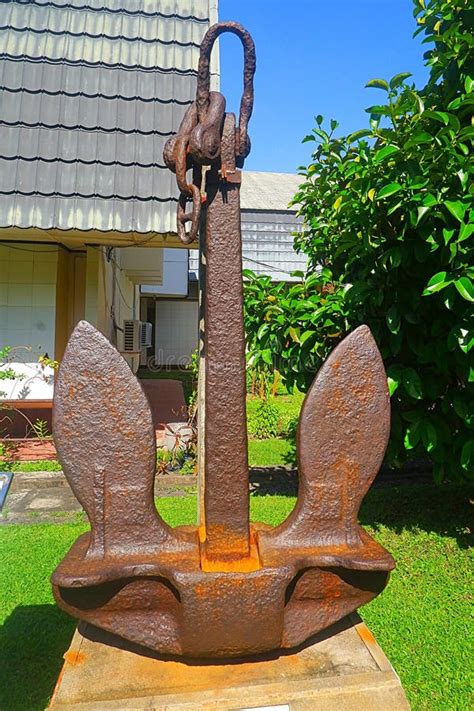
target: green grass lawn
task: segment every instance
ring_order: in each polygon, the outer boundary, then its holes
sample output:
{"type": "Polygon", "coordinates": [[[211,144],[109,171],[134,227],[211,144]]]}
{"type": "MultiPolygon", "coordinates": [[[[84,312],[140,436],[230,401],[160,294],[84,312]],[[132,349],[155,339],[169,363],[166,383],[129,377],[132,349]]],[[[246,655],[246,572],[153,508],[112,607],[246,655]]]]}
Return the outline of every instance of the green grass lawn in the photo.
{"type": "MultiPolygon", "coordinates": [[[[289,440],[285,438],[290,423],[298,417],[305,394],[295,390],[291,395],[281,387],[276,396],[269,398],[270,402],[276,406],[279,414],[278,429],[279,436],[265,439],[258,439],[250,436],[248,442],[249,466],[277,466],[294,464],[294,447],[289,440]]],[[[248,396],[246,404],[247,419],[251,418],[255,413],[261,401],[258,397],[248,396]]]]}
{"type": "MultiPolygon", "coordinates": [[[[374,633],[399,674],[415,711],[466,711],[471,706],[466,674],[473,651],[469,636],[470,594],[470,565],[468,543],[469,506],[467,489],[408,486],[397,488],[378,488],[369,493],[361,510],[361,522],[385,546],[392,552],[398,564],[386,591],[360,612],[374,633]]],[[[35,711],[45,708],[62,665],[62,655],[67,648],[75,626],[75,622],[54,605],[49,584],[49,575],[84,527],[83,523],[62,525],[5,526],[0,528],[0,566],[2,581],[0,596],[0,665],[2,680],[0,687],[0,710],[5,711],[35,711]]],[[[284,519],[295,503],[292,497],[255,497],[251,498],[251,519],[276,524],[284,519]]],[[[195,522],[196,502],[194,497],[161,499],[159,506],[162,515],[172,525],[195,522]]]]}
{"type": "Polygon", "coordinates": [[[257,466],[280,466],[288,463],[289,456],[292,448],[290,443],[286,440],[281,438],[271,438],[262,440],[254,439],[249,439],[248,446],[249,465],[252,467],[257,466]]]}
{"type": "Polygon", "coordinates": [[[26,472],[49,471],[61,471],[62,467],[57,460],[36,460],[34,461],[24,461],[2,462],[0,464],[0,469],[16,472],[26,472]]]}

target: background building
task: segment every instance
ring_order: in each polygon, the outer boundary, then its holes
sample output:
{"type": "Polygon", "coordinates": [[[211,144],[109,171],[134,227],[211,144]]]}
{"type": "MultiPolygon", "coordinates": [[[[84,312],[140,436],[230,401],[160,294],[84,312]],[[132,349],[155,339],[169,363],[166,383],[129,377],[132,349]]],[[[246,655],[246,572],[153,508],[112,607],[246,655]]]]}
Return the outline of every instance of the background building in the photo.
{"type": "MultiPolygon", "coordinates": [[[[60,360],[71,331],[79,319],[85,317],[119,347],[124,319],[139,318],[139,284],[163,284],[163,246],[180,247],[175,232],[177,190],[174,176],[163,165],[162,153],[164,142],[176,130],[187,107],[194,100],[200,41],[211,23],[217,20],[217,0],[100,0],[12,1],[1,3],[0,111],[0,347],[14,346],[13,367],[26,375],[22,380],[1,382],[8,399],[49,400],[53,390],[53,371],[38,366],[38,355],[60,360]]],[[[213,54],[213,89],[218,83],[218,51],[213,54]]]]}
{"type": "MultiPolygon", "coordinates": [[[[243,267],[256,273],[269,275],[276,281],[292,281],[296,279],[291,273],[305,268],[307,257],[295,253],[293,246],[293,236],[300,228],[300,220],[296,214],[296,207],[289,205],[301,182],[300,175],[243,171],[241,199],[243,267]]],[[[188,362],[198,343],[198,294],[197,283],[199,267],[197,250],[189,250],[189,265],[188,254],[174,250],[164,250],[164,283],[159,286],[141,286],[142,315],[154,323],[154,342],[147,354],[153,366],[178,366],[188,362]]]]}
{"type": "MultiPolygon", "coordinates": [[[[176,235],[175,219],[178,194],[175,177],[163,164],[163,143],[176,131],[187,107],[194,100],[200,43],[209,26],[217,20],[217,0],[89,0],[59,0],[55,2],[11,0],[1,4],[0,111],[0,347],[12,346],[12,368],[23,377],[2,382],[3,397],[41,416],[42,408],[50,409],[54,386],[54,369],[37,361],[41,355],[60,362],[73,327],[85,317],[122,350],[125,320],[149,321],[153,327],[153,347],[142,351],[141,364],[176,366],[186,363],[197,346],[198,320],[197,251],[183,248],[176,235]]],[[[304,267],[304,260],[292,250],[293,234],[299,227],[295,209],[288,206],[300,183],[297,175],[245,172],[241,191],[244,268],[271,275],[275,280],[292,280],[291,272],[304,267]]],[[[212,59],[212,88],[218,89],[218,47],[212,59]]]]}

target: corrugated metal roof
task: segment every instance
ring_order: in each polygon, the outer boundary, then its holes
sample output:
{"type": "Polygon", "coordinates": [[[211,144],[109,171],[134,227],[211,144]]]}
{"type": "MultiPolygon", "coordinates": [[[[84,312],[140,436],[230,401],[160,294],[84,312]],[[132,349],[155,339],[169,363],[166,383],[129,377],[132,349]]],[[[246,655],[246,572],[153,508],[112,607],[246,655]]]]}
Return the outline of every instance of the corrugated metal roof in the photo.
{"type": "Polygon", "coordinates": [[[284,211],[288,210],[295,211],[295,207],[289,208],[289,203],[297,191],[299,186],[302,182],[302,177],[296,174],[262,172],[244,171],[241,188],[241,209],[258,210],[284,211]]]}
{"type": "Polygon", "coordinates": [[[307,264],[307,257],[303,254],[297,254],[293,248],[294,236],[301,228],[301,220],[294,213],[277,211],[251,211],[243,210],[242,215],[242,240],[243,268],[251,270],[257,274],[264,274],[269,276],[275,281],[294,281],[298,279],[291,274],[296,271],[304,271],[307,264]]]}
{"type": "Polygon", "coordinates": [[[44,229],[115,230],[122,232],[175,232],[175,209],[177,194],[175,178],[163,165],[162,153],[164,142],[177,129],[188,104],[194,99],[200,42],[209,25],[210,7],[215,14],[216,0],[132,0],[14,0],[0,4],[0,226],[44,229]]]}
{"type": "MultiPolygon", "coordinates": [[[[296,207],[287,207],[302,181],[300,175],[245,171],[242,176],[241,195],[241,221],[243,268],[251,270],[257,274],[270,275],[274,281],[294,281],[298,278],[292,276],[292,272],[305,270],[307,263],[306,255],[296,253],[293,247],[295,233],[301,229],[302,219],[296,216],[296,207]]],[[[189,270],[196,278],[198,270],[198,254],[196,250],[189,250],[189,270]]]]}

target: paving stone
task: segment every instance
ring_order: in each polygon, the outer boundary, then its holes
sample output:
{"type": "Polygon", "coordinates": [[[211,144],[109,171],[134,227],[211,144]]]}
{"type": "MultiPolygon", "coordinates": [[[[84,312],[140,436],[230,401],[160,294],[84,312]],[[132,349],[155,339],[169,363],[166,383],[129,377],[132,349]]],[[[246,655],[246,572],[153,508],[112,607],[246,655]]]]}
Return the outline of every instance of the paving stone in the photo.
{"type": "Polygon", "coordinates": [[[47,496],[36,496],[30,502],[26,508],[30,510],[40,510],[38,509],[47,510],[55,509],[58,510],[65,510],[64,505],[65,503],[63,497],[51,495],[47,496]]]}

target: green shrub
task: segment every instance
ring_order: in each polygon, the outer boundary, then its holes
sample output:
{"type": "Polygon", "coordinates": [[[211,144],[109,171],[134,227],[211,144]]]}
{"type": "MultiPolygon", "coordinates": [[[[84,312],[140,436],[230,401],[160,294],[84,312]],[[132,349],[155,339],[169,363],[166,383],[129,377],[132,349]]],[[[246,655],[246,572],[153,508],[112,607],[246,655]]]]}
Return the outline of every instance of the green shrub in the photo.
{"type": "Polygon", "coordinates": [[[177,447],[170,451],[163,447],[157,448],[157,474],[162,475],[168,473],[178,473],[184,475],[196,474],[197,454],[195,445],[191,445],[185,449],[177,447]]]}
{"type": "Polygon", "coordinates": [[[311,383],[322,361],[347,326],[339,294],[330,286],[326,285],[325,280],[330,272],[324,269],[322,274],[309,274],[305,276],[302,272],[296,273],[303,281],[289,284],[272,282],[270,277],[262,275],[257,276],[249,270],[245,270],[244,295],[244,320],[248,347],[253,366],[259,370],[269,367],[280,372],[285,386],[291,393],[295,387],[305,392],[311,383]]]}
{"type": "Polygon", "coordinates": [[[259,439],[264,439],[276,436],[279,430],[279,408],[269,400],[260,400],[254,411],[248,416],[247,426],[248,434],[259,439]]]}
{"type": "Polygon", "coordinates": [[[179,472],[182,475],[192,475],[196,474],[197,459],[196,456],[188,456],[184,460],[179,472]]]}
{"type": "Polygon", "coordinates": [[[157,462],[157,474],[163,474],[169,471],[174,471],[181,468],[186,456],[185,450],[179,447],[176,447],[171,451],[163,447],[159,447],[156,452],[157,462]]]}
{"type": "Polygon", "coordinates": [[[307,389],[323,359],[343,335],[364,322],[370,326],[385,361],[392,403],[392,432],[386,461],[399,466],[408,458],[427,457],[433,461],[435,478],[458,480],[472,475],[474,468],[474,444],[473,281],[472,250],[473,246],[471,145],[474,133],[471,117],[474,104],[470,26],[473,14],[468,0],[415,0],[415,13],[419,27],[433,47],[425,56],[431,72],[427,86],[419,92],[409,81],[410,73],[400,73],[388,81],[373,78],[367,86],[378,91],[382,99],[368,109],[369,126],[348,136],[336,137],[337,122],[331,121],[327,131],[322,116],[317,116],[315,129],[303,140],[316,143],[311,164],[302,169],[302,185],[295,198],[304,219],[304,228],[294,244],[309,257],[309,270],[298,285],[273,287],[268,277],[253,278],[246,287],[246,319],[250,349],[262,360],[277,366],[288,385],[307,389]]]}

